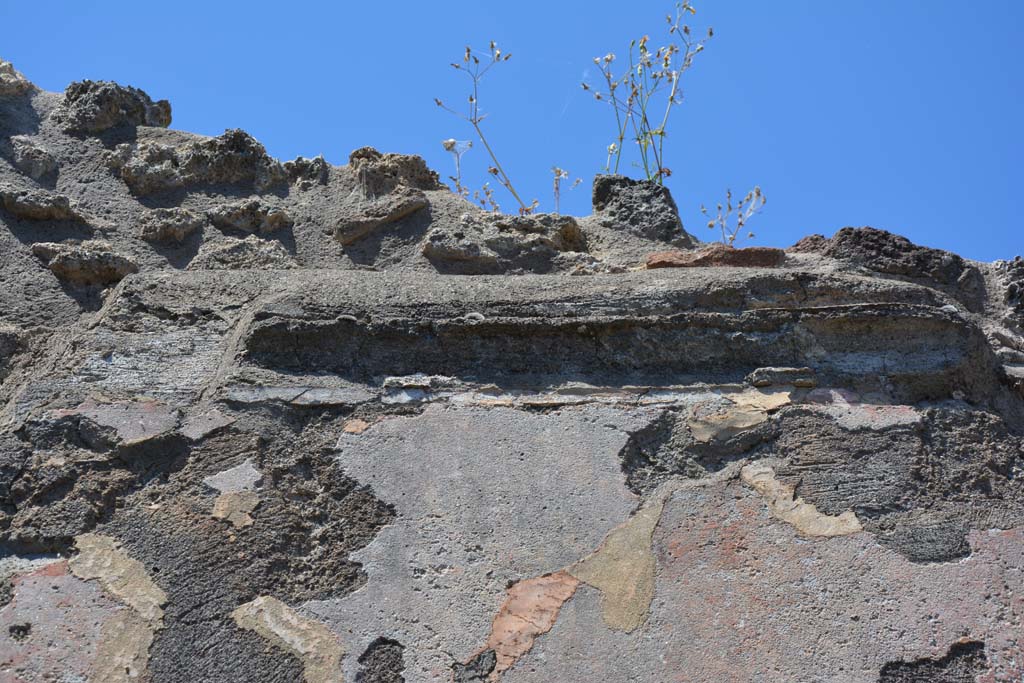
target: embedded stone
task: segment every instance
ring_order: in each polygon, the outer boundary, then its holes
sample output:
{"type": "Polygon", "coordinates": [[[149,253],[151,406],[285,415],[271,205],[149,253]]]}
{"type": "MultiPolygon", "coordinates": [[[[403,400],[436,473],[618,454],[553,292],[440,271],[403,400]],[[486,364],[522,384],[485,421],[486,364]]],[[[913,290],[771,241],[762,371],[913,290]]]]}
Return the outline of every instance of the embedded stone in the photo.
{"type": "Polygon", "coordinates": [[[757,247],[735,248],[731,246],[716,243],[691,251],[670,251],[654,253],[647,257],[646,265],[647,269],[686,267],[749,267],[768,268],[781,266],[785,260],[785,252],[780,249],[765,247],[757,247]]]}

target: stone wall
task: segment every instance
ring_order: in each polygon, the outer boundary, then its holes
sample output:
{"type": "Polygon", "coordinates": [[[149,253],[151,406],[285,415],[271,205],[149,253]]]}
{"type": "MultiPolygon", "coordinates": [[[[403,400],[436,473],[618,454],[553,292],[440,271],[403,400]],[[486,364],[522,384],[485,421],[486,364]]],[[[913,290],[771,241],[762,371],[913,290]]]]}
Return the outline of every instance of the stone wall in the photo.
{"type": "Polygon", "coordinates": [[[488,214],[450,192],[419,157],[356,149],[345,167],[303,158],[281,163],[242,130],[209,138],[169,129],[172,107],[135,88],[85,80],[61,94],[37,90],[6,62],[0,65],[0,681],[298,682],[571,681],[1011,682],[1024,677],[1024,487],[1024,337],[1019,260],[979,264],[867,227],[807,238],[788,250],[733,250],[701,244],[684,231],[668,191],[619,177],[598,177],[591,216],[488,214]]]}

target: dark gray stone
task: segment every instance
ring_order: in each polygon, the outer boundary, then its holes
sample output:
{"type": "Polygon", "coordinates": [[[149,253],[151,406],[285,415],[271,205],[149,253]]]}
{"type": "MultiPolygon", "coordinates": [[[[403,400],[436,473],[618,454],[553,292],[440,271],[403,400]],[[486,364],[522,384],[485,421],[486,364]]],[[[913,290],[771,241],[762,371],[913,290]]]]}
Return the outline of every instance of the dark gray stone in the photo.
{"type": "Polygon", "coordinates": [[[676,204],[668,188],[652,181],[636,180],[620,175],[598,175],[593,179],[592,200],[594,212],[607,225],[659,243],[666,243],[682,248],[694,248],[698,243],[683,227],[676,204]]]}

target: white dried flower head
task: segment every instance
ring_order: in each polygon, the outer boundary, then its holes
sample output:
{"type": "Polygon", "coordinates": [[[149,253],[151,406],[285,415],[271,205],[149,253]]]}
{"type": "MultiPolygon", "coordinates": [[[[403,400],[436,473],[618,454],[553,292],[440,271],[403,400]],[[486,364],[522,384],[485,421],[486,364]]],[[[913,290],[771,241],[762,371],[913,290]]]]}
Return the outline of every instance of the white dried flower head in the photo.
{"type": "Polygon", "coordinates": [[[442,145],[445,150],[450,152],[454,151],[456,144],[456,140],[451,138],[442,141],[442,145]]]}
{"type": "Polygon", "coordinates": [[[618,145],[615,143],[611,143],[607,148],[608,153],[610,154],[614,154],[616,153],[618,149],[618,145]]]}

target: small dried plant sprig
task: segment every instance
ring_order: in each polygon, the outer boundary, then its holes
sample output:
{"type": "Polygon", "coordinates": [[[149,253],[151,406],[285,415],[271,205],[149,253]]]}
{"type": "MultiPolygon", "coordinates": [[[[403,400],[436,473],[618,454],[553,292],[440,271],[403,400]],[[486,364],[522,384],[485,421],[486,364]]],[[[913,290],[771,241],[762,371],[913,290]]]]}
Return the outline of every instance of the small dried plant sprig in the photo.
{"type": "Polygon", "coordinates": [[[691,2],[684,0],[676,3],[675,16],[666,16],[672,42],[651,52],[648,35],[630,42],[628,70],[617,76],[612,66],[617,57],[612,53],[594,59],[605,81],[605,90],[596,90],[586,83],[581,84],[584,90],[593,92],[595,99],[610,104],[615,114],[616,138],[607,148],[608,154],[605,170],[618,173],[627,135],[637,144],[641,164],[647,179],[662,184],[671,171],[665,164],[664,147],[670,115],[674,106],[682,102],[682,75],[692,66],[695,56],[704,50],[704,45],[714,34],[710,27],[702,38],[696,39],[690,25],[684,23],[685,17],[697,13],[691,2]],[[659,118],[657,112],[661,111],[662,96],[664,109],[659,118]]]}
{"type": "MultiPolygon", "coordinates": [[[[750,191],[734,206],[731,190],[727,190],[725,205],[717,203],[717,213],[713,217],[703,204],[700,208],[701,213],[708,218],[707,227],[713,230],[717,227],[721,233],[721,242],[726,245],[733,246],[749,220],[765,206],[766,198],[760,187],[756,187],[750,191]]],[[[747,238],[755,238],[754,232],[747,232],[747,238]]]]}
{"type": "Polygon", "coordinates": [[[464,154],[472,148],[472,141],[460,141],[450,138],[442,141],[442,145],[445,150],[452,154],[455,163],[456,171],[456,175],[449,178],[455,182],[456,193],[465,198],[469,196],[469,189],[462,185],[461,178],[461,159],[464,154]]]}
{"type": "Polygon", "coordinates": [[[493,190],[489,183],[485,182],[480,190],[474,191],[473,196],[476,201],[486,210],[496,213],[500,213],[500,206],[494,198],[493,190]]]}
{"type": "MultiPolygon", "coordinates": [[[[553,174],[554,211],[556,214],[560,213],[559,207],[560,203],[562,181],[570,179],[570,174],[567,170],[554,166],[551,170],[553,174]]],[[[577,177],[571,184],[569,188],[571,190],[578,186],[582,182],[582,178],[577,177]]]]}
{"type": "Polygon", "coordinates": [[[480,125],[487,115],[481,113],[479,102],[479,93],[481,80],[495,65],[507,61],[511,57],[511,53],[503,54],[493,40],[489,44],[489,60],[485,64],[474,54],[472,48],[467,46],[461,63],[451,63],[453,68],[467,75],[472,80],[472,91],[468,98],[468,111],[464,114],[449,107],[440,98],[434,98],[437,106],[470,123],[494,164],[488,170],[512,195],[519,205],[520,213],[530,213],[536,205],[536,200],[532,208],[524,202],[514,188],[510,179],[498,160],[494,151],[486,138],[480,125]]]}

